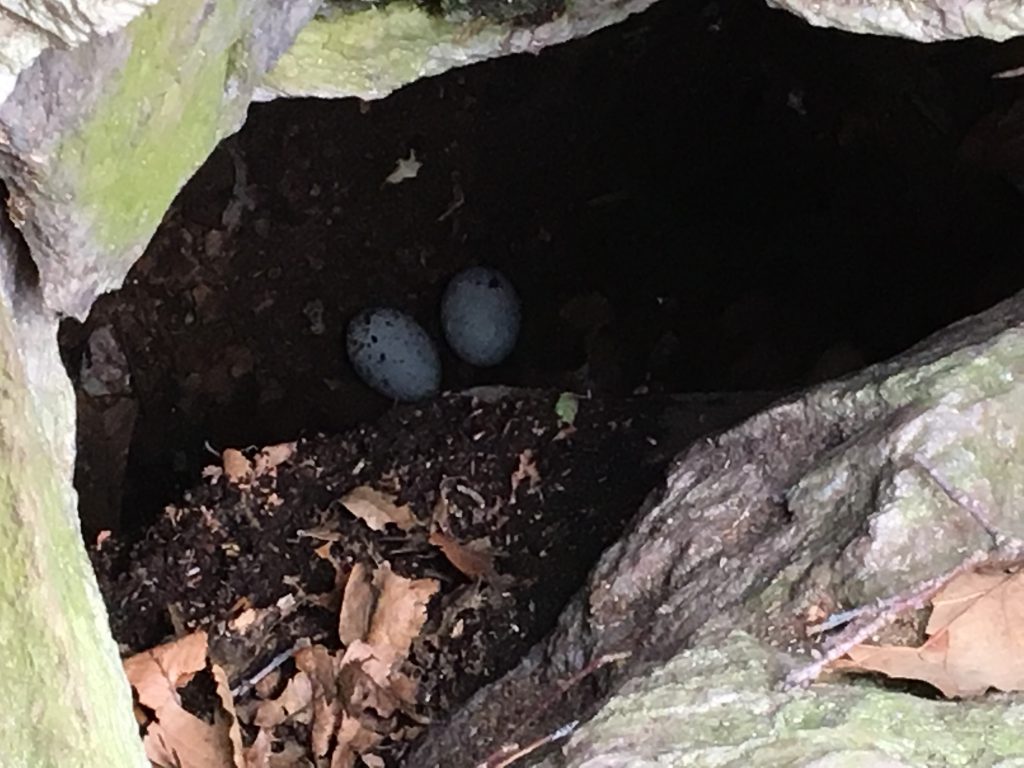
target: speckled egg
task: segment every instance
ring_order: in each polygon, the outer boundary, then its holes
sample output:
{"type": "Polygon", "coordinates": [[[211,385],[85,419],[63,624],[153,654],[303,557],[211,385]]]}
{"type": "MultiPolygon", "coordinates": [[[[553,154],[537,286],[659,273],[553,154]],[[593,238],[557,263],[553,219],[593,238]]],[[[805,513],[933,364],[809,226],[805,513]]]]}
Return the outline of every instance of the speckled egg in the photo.
{"type": "Polygon", "coordinates": [[[401,401],[418,401],[438,393],[441,380],[441,365],[435,344],[422,327],[408,314],[389,308],[376,308],[362,311],[349,322],[346,338],[347,354],[358,376],[369,386],[384,396],[401,401]]]}
{"type": "Polygon", "coordinates": [[[515,346],[519,333],[521,318],[520,300],[512,284],[498,271],[485,267],[473,267],[458,273],[447,286],[442,300],[441,317],[446,340],[456,355],[470,364],[483,367],[497,365],[507,358],[515,346]]]}

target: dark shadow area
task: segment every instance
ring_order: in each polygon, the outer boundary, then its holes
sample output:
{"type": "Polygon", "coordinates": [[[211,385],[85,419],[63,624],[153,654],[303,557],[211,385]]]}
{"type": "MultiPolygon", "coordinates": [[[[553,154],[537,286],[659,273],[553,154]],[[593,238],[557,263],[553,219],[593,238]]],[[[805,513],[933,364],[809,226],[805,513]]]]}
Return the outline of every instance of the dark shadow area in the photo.
{"type": "Polygon", "coordinates": [[[469,263],[501,268],[521,293],[524,307],[522,339],[507,364],[483,372],[459,363],[441,344],[446,389],[493,383],[600,393],[791,390],[891,356],[949,322],[984,308],[1024,286],[1024,218],[1020,217],[1024,156],[1016,144],[1020,81],[992,79],[991,74],[1018,65],[1022,48],[974,41],[932,46],[818,30],[754,2],[691,4],[666,2],[616,28],[540,55],[493,61],[414,84],[381,102],[286,100],[253,106],[243,131],[223,143],[181,194],[122,290],[99,301],[86,324],[66,323],[61,334],[65,358],[81,392],[80,474],[85,532],[142,526],[196,479],[212,448],[274,443],[317,431],[331,433],[374,419],[390,405],[356,379],[342,349],[345,322],[360,309],[384,303],[408,311],[439,340],[438,303],[448,277],[469,263]],[[384,180],[411,151],[422,164],[417,177],[392,186],[384,180]]]}

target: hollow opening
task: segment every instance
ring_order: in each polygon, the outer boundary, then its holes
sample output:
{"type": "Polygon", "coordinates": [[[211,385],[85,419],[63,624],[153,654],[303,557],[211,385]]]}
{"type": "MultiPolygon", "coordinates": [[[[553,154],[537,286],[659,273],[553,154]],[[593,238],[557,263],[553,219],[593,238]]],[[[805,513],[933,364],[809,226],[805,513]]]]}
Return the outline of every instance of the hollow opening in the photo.
{"type": "Polygon", "coordinates": [[[523,296],[523,333],[513,356],[497,369],[479,370],[458,362],[441,343],[445,388],[456,389],[484,382],[623,394],[644,386],[650,391],[789,390],[893,355],[941,326],[997,302],[1024,284],[1019,182],[1024,162],[1012,141],[1019,81],[990,78],[1014,62],[1014,48],[973,41],[931,46],[813,29],[785,14],[743,2],[681,7],[666,2],[614,29],[541,54],[497,60],[418,82],[380,102],[289,100],[254,105],[243,130],[223,143],[184,189],[123,289],[99,300],[86,324],[67,322],[62,330],[63,353],[85,399],[131,394],[119,417],[92,401],[103,414],[83,421],[82,457],[87,463],[98,444],[106,467],[113,444],[131,437],[121,504],[83,488],[87,530],[143,523],[194,479],[211,446],[266,444],[309,431],[333,432],[374,417],[390,405],[356,379],[342,349],[345,322],[361,308],[384,304],[406,310],[439,337],[438,301],[447,279],[463,265],[481,263],[501,268],[523,296]],[[411,152],[422,165],[416,177],[391,185],[384,180],[411,152]]]}
{"type": "Polygon", "coordinates": [[[492,61],[412,84],[382,102],[286,100],[252,106],[244,129],[222,143],[179,196],[122,290],[98,300],[86,324],[69,321],[61,329],[62,352],[79,393],[79,484],[86,540],[108,528],[131,535],[198,481],[201,469],[226,447],[261,446],[372,423],[393,405],[359,380],[344,353],[345,325],[364,307],[393,306],[414,316],[439,343],[445,390],[489,384],[585,393],[608,399],[678,393],[789,392],[890,357],[949,323],[994,304],[1024,286],[1023,153],[1013,141],[1024,121],[1019,80],[991,77],[1020,63],[1024,45],[969,41],[931,46],[816,29],[755,2],[664,3],[614,28],[541,54],[492,61]],[[496,368],[480,369],[459,361],[443,342],[438,310],[449,277],[475,263],[496,267],[514,284],[522,300],[522,332],[512,356],[496,368]],[[412,159],[420,164],[414,176],[391,184],[389,175],[412,159]]]}

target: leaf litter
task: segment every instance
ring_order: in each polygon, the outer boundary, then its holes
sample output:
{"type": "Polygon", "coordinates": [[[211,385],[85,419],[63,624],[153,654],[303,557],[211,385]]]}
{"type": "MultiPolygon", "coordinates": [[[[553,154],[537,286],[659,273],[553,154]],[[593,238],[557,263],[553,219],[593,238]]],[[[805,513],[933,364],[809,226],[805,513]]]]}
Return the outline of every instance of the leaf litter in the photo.
{"type": "Polygon", "coordinates": [[[926,640],[919,647],[861,644],[850,649],[845,657],[833,662],[831,668],[837,671],[879,673],[889,677],[926,682],[948,698],[975,697],[991,689],[1007,692],[1024,690],[1024,572],[988,571],[980,570],[965,573],[955,578],[932,598],[932,610],[925,629],[926,640]]]}
{"type": "MultiPolygon", "coordinates": [[[[501,672],[544,633],[601,548],[612,540],[659,475],[673,448],[652,449],[648,437],[658,429],[631,405],[620,416],[594,400],[571,437],[555,440],[561,427],[552,407],[555,395],[533,394],[486,404],[467,397],[442,398],[427,407],[397,408],[380,423],[334,438],[309,439],[260,450],[223,451],[223,465],[203,471],[206,482],[190,490],[138,543],[109,539],[92,552],[116,636],[126,650],[142,650],[170,635],[209,634],[209,647],[190,664],[201,671],[178,676],[181,706],[146,724],[148,733],[185,723],[183,735],[162,759],[185,768],[195,765],[254,767],[392,765],[426,725],[501,672]],[[559,556],[559,569],[551,572],[550,556],[559,556]],[[575,452],[584,450],[587,462],[577,462],[575,452]],[[190,750],[207,750],[193,760],[190,750]]],[[[151,719],[158,711],[143,704],[151,719]]]]}

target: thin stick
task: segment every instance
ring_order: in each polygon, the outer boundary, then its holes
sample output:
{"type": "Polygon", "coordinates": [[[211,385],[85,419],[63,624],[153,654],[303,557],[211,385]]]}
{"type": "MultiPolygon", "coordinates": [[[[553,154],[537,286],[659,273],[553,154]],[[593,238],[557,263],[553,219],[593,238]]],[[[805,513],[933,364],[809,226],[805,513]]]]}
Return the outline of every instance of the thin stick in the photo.
{"type": "Polygon", "coordinates": [[[524,747],[516,749],[514,745],[510,745],[503,748],[483,762],[479,764],[477,768],[504,768],[535,751],[541,747],[570,735],[579,725],[579,720],[573,720],[548,734],[535,740],[524,747]],[[506,751],[510,748],[516,751],[506,751]]]}
{"type": "MultiPolygon", "coordinates": [[[[477,768],[503,768],[543,746],[571,734],[580,723],[577,719],[520,748],[517,742],[506,743],[477,765],[477,768]]],[[[556,690],[542,700],[536,714],[543,714],[567,692],[601,668],[610,663],[620,661],[630,657],[632,652],[615,652],[602,655],[594,659],[577,672],[556,684],[556,690]]],[[[520,725],[516,732],[523,730],[524,725],[520,725]]]]}

